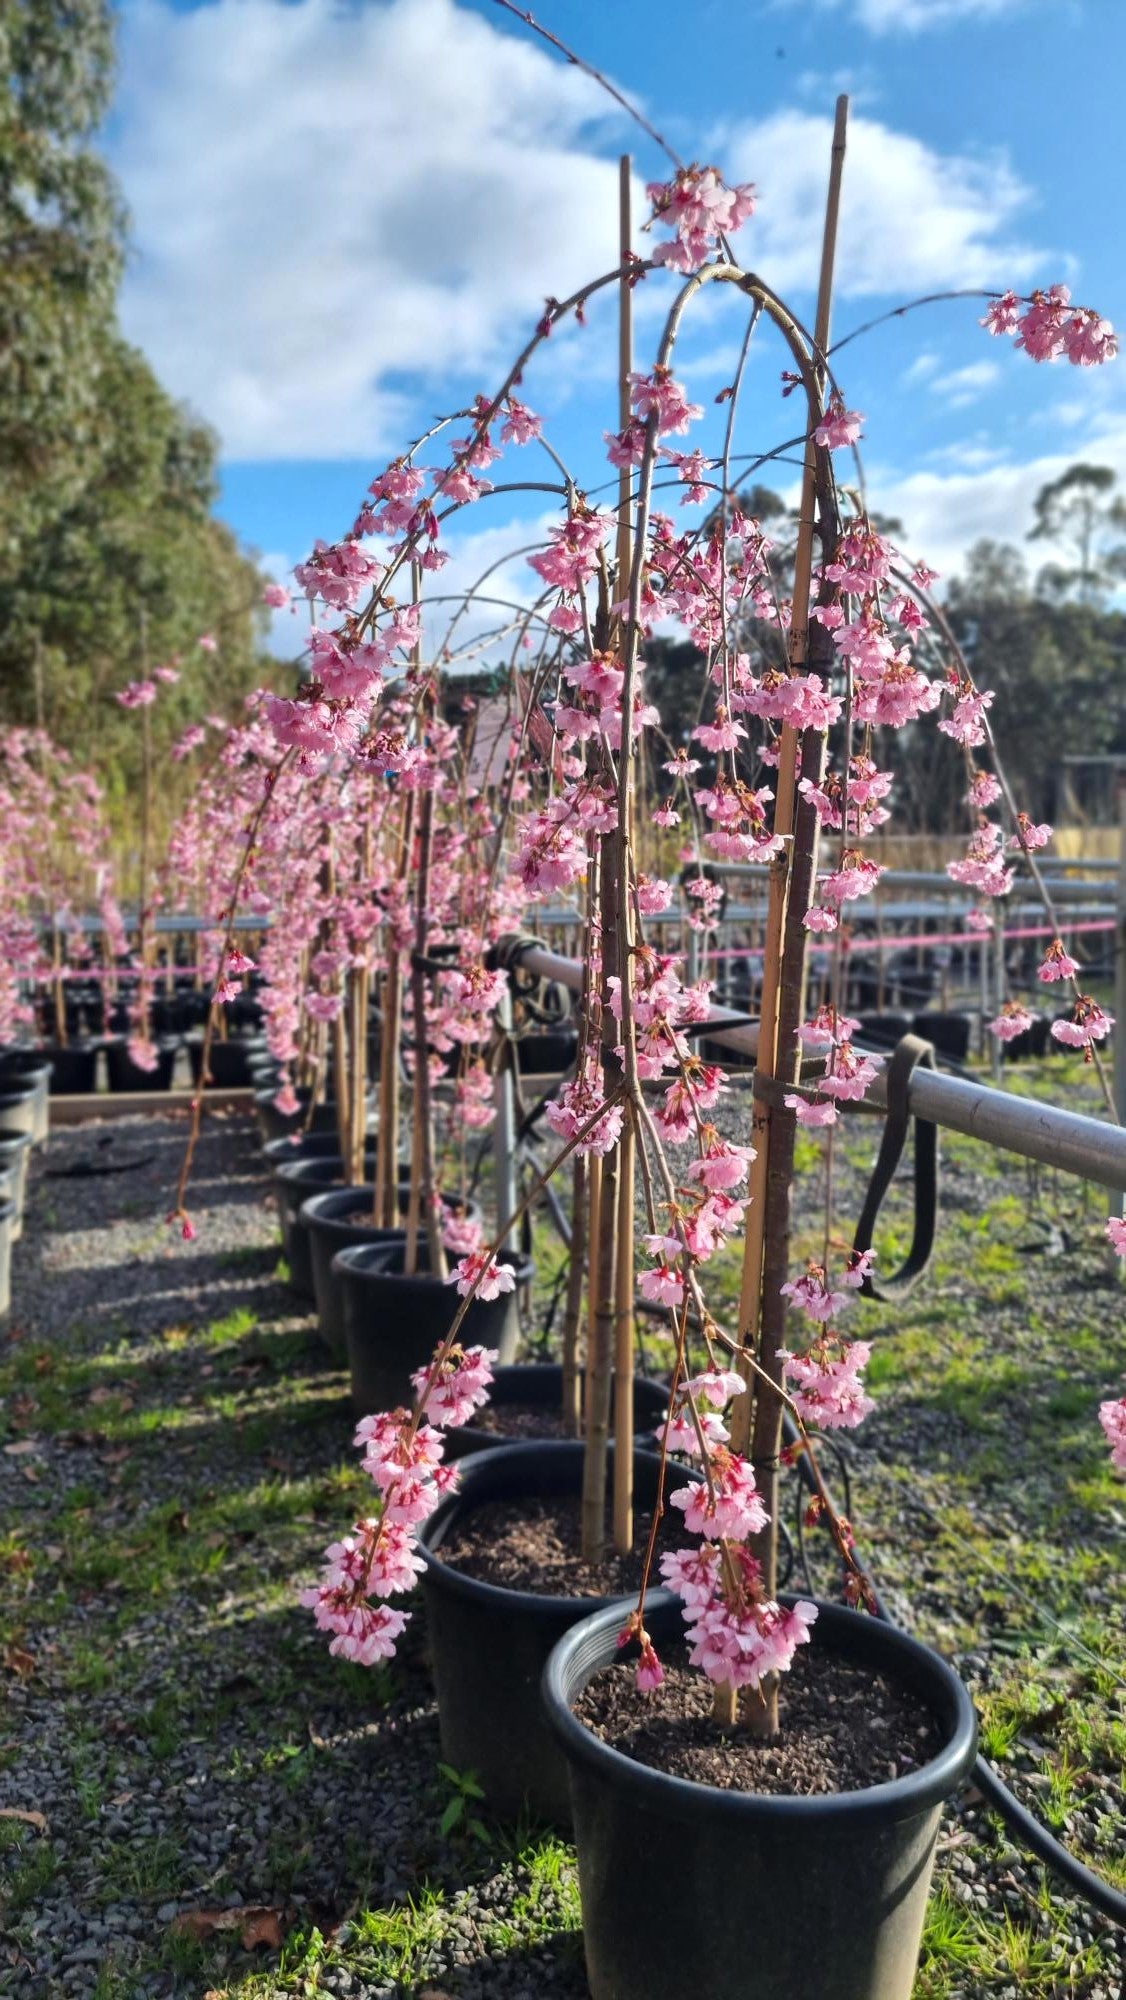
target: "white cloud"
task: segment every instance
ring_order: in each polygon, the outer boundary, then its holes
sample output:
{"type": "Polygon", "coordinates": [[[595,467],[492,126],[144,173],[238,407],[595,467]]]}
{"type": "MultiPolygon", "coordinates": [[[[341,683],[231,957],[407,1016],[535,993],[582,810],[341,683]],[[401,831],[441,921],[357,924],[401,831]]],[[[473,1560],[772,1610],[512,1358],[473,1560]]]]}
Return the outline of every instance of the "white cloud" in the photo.
{"type": "Polygon", "coordinates": [[[484,377],[529,327],[545,293],[565,291],[616,262],[616,167],[584,146],[607,102],[582,75],[446,0],[389,0],[355,9],[330,0],[232,0],[181,12],[159,0],[139,0],[123,16],[123,77],[112,150],[133,213],[136,249],[124,292],[124,322],[174,392],[188,397],[217,426],[231,457],[366,455],[402,443],[412,394],[449,372],[450,358],[484,377]]]}
{"type": "Polygon", "coordinates": [[[1001,369],[997,362],[988,359],[969,364],[932,378],[929,383],[930,391],[950,409],[962,408],[976,400],[1001,377],[1001,369]]]}
{"type": "MultiPolygon", "coordinates": [[[[946,577],[959,567],[967,549],[982,536],[1021,545],[1033,519],[1033,502],[1041,487],[1058,476],[1077,460],[1112,467],[1126,491],[1126,420],[1094,428],[1082,442],[1064,452],[982,466],[974,444],[963,448],[962,462],[948,470],[919,470],[900,476],[872,465],[868,470],[868,487],[872,504],[882,513],[903,521],[902,545],[913,555],[922,556],[946,577]]],[[[959,447],[949,447],[951,459],[959,447]]]]}
{"type": "MultiPolygon", "coordinates": [[[[919,139],[872,118],[851,118],[844,169],[836,287],[839,296],[909,296],[928,289],[1004,284],[1023,278],[1041,262],[1043,253],[1009,237],[1010,227],[1031,198],[1002,153],[942,154],[919,139]]],[[[782,110],[755,125],[742,125],[729,135],[728,170],[735,178],[757,180],[761,196],[754,220],[746,226],[740,252],[782,292],[816,286],[833,121],[797,110],[782,110]]]]}
{"type": "MultiPolygon", "coordinates": [[[[876,35],[891,33],[915,34],[967,22],[988,22],[1015,15],[1030,4],[1030,0],[844,0],[857,25],[876,35]]],[[[822,9],[836,11],[842,0],[819,0],[822,9]]]]}

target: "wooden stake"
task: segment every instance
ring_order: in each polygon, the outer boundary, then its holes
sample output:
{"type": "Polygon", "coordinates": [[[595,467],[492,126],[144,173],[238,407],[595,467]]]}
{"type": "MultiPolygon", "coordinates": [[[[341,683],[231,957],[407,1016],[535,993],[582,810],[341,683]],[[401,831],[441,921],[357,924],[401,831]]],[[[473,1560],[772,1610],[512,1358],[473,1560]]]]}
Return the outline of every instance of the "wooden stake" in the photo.
{"type": "MultiPolygon", "coordinates": [[[[783,1189],[787,1207],[793,1148],[792,1115],[788,1119],[788,1159],[772,1161],[773,1119],[770,1103],[756,1097],[753,1118],[753,1137],[757,1152],[750,1169],[748,1210],[739,1312],[739,1340],[747,1358],[739,1364],[749,1391],[736,1401],[732,1427],[732,1448],[745,1454],[750,1449],[753,1424],[756,1456],[766,1430],[776,1430],[782,1411],[774,1388],[767,1390],[748,1364],[759,1343],[764,1289],[766,1237],[783,1189]],[[773,1171],[776,1180],[773,1201],[766,1199],[773,1171]]],[[[780,1063],[795,1053],[780,1044],[780,1004],[783,951],[792,868],[799,741],[797,730],[786,726],[781,738],[774,829],[786,844],[772,864],[769,884],[756,1075],[768,1082],[778,1079],[780,1063]]],[[[812,553],[818,463],[812,433],[822,413],[811,401],[804,463],[788,651],[791,671],[804,670],[808,652],[812,553]]],[[[849,99],[842,95],[837,101],[815,327],[814,369],[822,386],[829,333],[832,288],[849,99]]],[[[777,1727],[777,1690],[774,1686],[749,1718],[757,1734],[774,1734],[777,1727]]],[[[723,1721],[735,1721],[736,1692],[729,1686],[717,1690],[716,1711],[723,1721]]],[[[772,1510],[768,1567],[776,1568],[776,1512],[772,1510]]],[[[776,1486],[776,1467],[763,1463],[762,1472],[768,1487],[776,1486]]]]}
{"type": "Polygon", "coordinates": [[[582,1155],[575,1155],[572,1173],[572,1232],[569,1256],[567,1293],[562,1341],[562,1418],[565,1435],[574,1438],[581,1433],[581,1408],[579,1364],[579,1333],[585,1272],[584,1267],[588,1218],[587,1207],[587,1161],[582,1155]]]}
{"type": "MultiPolygon", "coordinates": [[[[632,1108],[628,1106],[617,1150],[617,1198],[614,1285],[614,1420],[613,1524],[615,1548],[620,1555],[629,1554],[633,1544],[634,1214],[635,1140],[632,1108]]],[[[634,753],[630,747],[622,794],[621,822],[613,837],[616,878],[617,974],[623,985],[632,980],[634,932],[629,873],[629,859],[633,817],[634,753]]],[[[624,466],[619,469],[617,554],[617,590],[619,603],[628,606],[631,586],[633,529],[631,468],[624,466]]],[[[627,275],[619,282],[619,424],[624,431],[630,421],[633,354],[632,289],[627,275]]],[[[632,248],[631,157],[620,158],[619,196],[620,262],[624,271],[632,248]]],[[[633,736],[623,718],[623,756],[633,736]]],[[[627,629],[627,612],[619,613],[619,632],[623,639],[627,629]]]]}

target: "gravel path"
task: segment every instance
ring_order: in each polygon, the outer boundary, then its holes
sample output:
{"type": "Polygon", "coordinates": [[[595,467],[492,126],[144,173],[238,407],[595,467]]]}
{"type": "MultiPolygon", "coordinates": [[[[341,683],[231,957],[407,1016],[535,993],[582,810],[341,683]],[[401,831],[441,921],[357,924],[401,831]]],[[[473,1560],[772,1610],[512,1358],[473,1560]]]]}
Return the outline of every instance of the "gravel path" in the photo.
{"type": "MultiPolygon", "coordinates": [[[[157,1115],[61,1132],[35,1164],[26,1239],[16,1250],[13,1315],[0,1361],[0,1686],[0,1865],[7,1908],[0,1946],[0,1992],[36,2000],[248,2000],[295,1992],[361,2000],[517,2000],[584,1995],[573,1855],[554,1836],[479,1823],[471,1796],[451,1833],[439,1826],[458,1786],[444,1774],[417,1619],[395,1669],[369,1675],[333,1662],[294,1595],[365,1490],[354,1469],[346,1391],[279,1275],[276,1227],[251,1126],[234,1116],[207,1124],[192,1195],[200,1241],[187,1246],[161,1222],[185,1135],[182,1121],[157,1115]]],[[[1121,1627],[1122,1587],[1113,1570],[1126,1504],[1085,1444],[1086,1403],[1111,1350],[1123,1367],[1121,1295],[1109,1290],[1093,1239],[1098,1208],[1082,1223],[1069,1286],[1012,1249],[1027,1226],[1021,1180],[983,1178],[977,1160],[954,1149],[947,1170],[950,1220],[937,1273],[880,1358],[880,1411],[850,1452],[857,1524],[898,1611],[958,1657],[998,1731],[1011,1719],[1008,1766],[1058,1811],[1062,1832],[1094,1858],[1114,1856],[1120,1826],[1126,1644],[1096,1638],[1121,1627]],[[1058,1783],[1061,1699],[1069,1716],[1101,1717],[1078,1783],[1058,1783]],[[1030,1406],[1029,1387],[1075,1397],[1047,1415],[1030,1406]],[[995,1397],[976,1401],[969,1368],[985,1359],[995,1397]],[[1035,1454],[1008,1436],[1023,1398],[1035,1454]],[[1072,1300],[1035,1320],[1030,1302],[1046,1291],[1072,1300]],[[904,1453],[922,1457],[921,1483],[904,1482],[904,1453]],[[1067,1619],[1073,1646],[1062,1646],[1052,1618],[1067,1619]],[[1066,1333],[1071,1360],[1059,1381],[1060,1340],[1066,1333]],[[1069,1576],[1054,1555],[1072,1537],[1069,1576]],[[1008,1700],[1014,1674],[1028,1700],[1008,1700]]],[[[1107,1928],[1076,1904],[1043,1896],[1042,1880],[973,1801],[947,1825],[919,2000],[1065,1996],[1118,2000],[1121,1968],[1107,1928]]],[[[843,1162],[847,1213],[863,1166],[843,1162]]]]}

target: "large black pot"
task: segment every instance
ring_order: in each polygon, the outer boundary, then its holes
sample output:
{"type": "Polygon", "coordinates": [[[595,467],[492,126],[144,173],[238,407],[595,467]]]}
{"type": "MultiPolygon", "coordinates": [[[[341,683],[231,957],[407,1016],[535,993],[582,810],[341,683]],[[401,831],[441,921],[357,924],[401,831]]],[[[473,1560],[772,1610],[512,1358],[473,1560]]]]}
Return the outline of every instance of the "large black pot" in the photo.
{"type": "Polygon", "coordinates": [[[25,1133],[30,1140],[35,1140],[39,1117],[38,1104],[39,1092],[34,1083],[25,1087],[10,1080],[0,1090],[0,1131],[25,1133]]]}
{"type": "Polygon", "coordinates": [[[572,1028],[546,1031],[532,1031],[521,1036],[515,1043],[517,1065],[522,1075],[555,1074],[569,1070],[575,1062],[578,1046],[578,1032],[572,1028]]]}
{"type": "Polygon", "coordinates": [[[304,1131],[307,1126],[314,1133],[337,1134],[336,1106],[332,1100],[327,1100],[313,1107],[311,1121],[309,1115],[310,1091],[304,1087],[297,1089],[298,1109],[291,1113],[281,1112],[276,1103],[281,1085],[273,1085],[255,1092],[253,1102],[260,1133],[263,1143],[304,1131]]]}
{"type": "Polygon", "coordinates": [[[95,1091],[97,1084],[97,1067],[100,1042],[80,1039],[63,1045],[51,1043],[45,1045],[42,1054],[51,1064],[49,1090],[51,1095],[88,1095],[95,1091]]]}
{"type": "MultiPolygon", "coordinates": [[[[976,1751],[976,1719],[960,1678],[936,1654],[874,1617],[821,1603],[811,1644],[882,1673],[920,1693],[942,1726],[946,1746],[934,1760],[909,1775],[853,1793],[791,1797],[725,1791],[662,1774],[605,1745],[574,1716],[572,1704],[595,1671],[615,1659],[621,1618],[602,1612],[570,1630],[555,1648],[544,1675],[543,1696],[548,1725],[569,1766],[588,1979],[593,2000],[675,2000],[692,1991],[714,2000],[908,2000],[912,1992],[942,1807],[967,1777],[976,1751]],[[676,1909],[676,1923],[654,1923],[654,1913],[676,1909]]],[[[657,1651],[673,1649],[684,1632],[680,1606],[667,1598],[645,1614],[657,1651]]]]}
{"type": "MultiPolygon", "coordinates": [[[[335,1135],[310,1135],[307,1143],[326,1142],[321,1150],[308,1156],[283,1153],[290,1141],[272,1141],[266,1152],[276,1156],[273,1177],[273,1190],[279,1218],[283,1255],[289,1266],[289,1284],[299,1296],[309,1299],[315,1298],[308,1231],[300,1222],[300,1207],[311,1194],[344,1182],[344,1164],[335,1135]]],[[[376,1164],[374,1146],[365,1153],[365,1171],[373,1172],[376,1164]]]]}
{"type": "MultiPolygon", "coordinates": [[[[547,1725],[539,1687],[551,1649],[569,1628],[609,1602],[620,1624],[626,1599],[550,1596],[505,1589],[470,1577],[441,1559],[440,1551],[453,1526],[482,1505],[497,1501],[516,1501],[581,1492],[584,1445],[576,1440],[504,1445],[464,1459],[458,1489],[438,1507],[419,1533],[428,1564],[421,1578],[444,1757],[458,1771],[474,1771],[494,1811],[515,1818],[525,1811],[564,1827],[571,1823],[566,1761],[547,1725]]],[[[634,1461],[635,1494],[641,1507],[652,1506],[660,1476],[660,1456],[638,1449],[634,1461]]],[[[647,1606],[674,1601],[659,1590],[647,1596],[647,1606]]],[[[612,1476],[613,1451],[611,1446],[607,1477],[612,1476]]]]}
{"type": "Polygon", "coordinates": [[[167,1091],[171,1088],[179,1043],[178,1039],[167,1037],[158,1039],[156,1044],[158,1060],[154,1068],[148,1071],[135,1063],[129,1053],[125,1036],[111,1036],[105,1043],[108,1080],[110,1091],[126,1093],[167,1091]]]}
{"type": "MultiPolygon", "coordinates": [[[[261,1075],[261,1060],[265,1047],[262,1037],[241,1037],[224,1040],[215,1035],[209,1053],[209,1085],[223,1089],[249,1088],[255,1079],[254,1071],[261,1075]]],[[[204,1036],[196,1031],[188,1038],[187,1047],[193,1083],[198,1084],[202,1078],[204,1036]]]]}
{"type": "Polygon", "coordinates": [[[14,1202],[0,1197],[0,1320],[7,1318],[10,1308],[11,1248],[13,1238],[13,1226],[15,1215],[14,1202]]]}
{"type": "MultiPolygon", "coordinates": [[[[406,1239],[401,1233],[393,1242],[362,1243],[341,1249],[332,1260],[332,1278],[340,1289],[353,1407],[358,1417],[410,1405],[414,1397],[411,1374],[428,1365],[461,1303],[456,1288],[429,1275],[429,1246],[424,1236],[417,1244],[417,1272],[405,1275],[406,1239]]],[[[474,1299],[468,1307],[459,1336],[465,1345],[479,1345],[496,1350],[503,1365],[513,1362],[520,1336],[515,1289],[490,1300],[474,1299]]],[[[518,1256],[499,1260],[512,1262],[518,1288],[530,1283],[535,1268],[529,1259],[518,1256]]]]}
{"type": "Polygon", "coordinates": [[[32,1143],[30,1135],[23,1131],[4,1130],[0,1122],[0,1169],[9,1170],[13,1173],[12,1199],[16,1208],[21,1228],[26,1202],[28,1167],[32,1143]]]}
{"type": "MultiPolygon", "coordinates": [[[[562,1399],[562,1366],[556,1363],[521,1363],[497,1366],[489,1394],[489,1406],[499,1408],[516,1406],[558,1415],[562,1399]]],[[[667,1414],[669,1399],[667,1387],[638,1375],[634,1379],[634,1427],[637,1443],[647,1449],[655,1448],[654,1430],[667,1414]]],[[[535,1438],[521,1439],[471,1424],[458,1427],[447,1433],[446,1458],[460,1457],[516,1442],[539,1442],[535,1438]]]]}
{"type": "Polygon", "coordinates": [[[971,1030],[970,1017],[965,1012],[936,1011],[919,1013],[913,1017],[911,1031],[916,1035],[930,1042],[939,1054],[958,1063],[964,1062],[968,1054],[971,1030]]]}
{"type": "MultiPolygon", "coordinates": [[[[307,1232],[319,1331],[334,1358],[343,1363],[347,1355],[343,1292],[338,1275],[333,1271],[333,1261],[338,1251],[353,1245],[395,1242],[401,1234],[400,1228],[384,1229],[357,1217],[371,1214],[375,1197],[374,1183],[330,1188],[305,1200],[300,1207],[297,1227],[307,1232]]],[[[409,1181],[401,1177],[398,1186],[399,1214],[405,1214],[409,1198],[409,1181]]],[[[451,1197],[442,1197],[447,1206],[460,1210],[462,1205],[451,1197]]],[[[474,1203],[469,1205],[469,1214],[479,1220],[480,1210],[474,1203]]]]}

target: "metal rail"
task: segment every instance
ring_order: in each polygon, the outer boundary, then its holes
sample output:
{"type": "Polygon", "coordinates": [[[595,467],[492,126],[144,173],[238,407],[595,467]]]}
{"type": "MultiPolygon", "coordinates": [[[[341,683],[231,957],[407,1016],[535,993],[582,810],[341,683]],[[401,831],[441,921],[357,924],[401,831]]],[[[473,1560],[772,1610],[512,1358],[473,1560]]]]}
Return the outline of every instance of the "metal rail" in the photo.
{"type": "MultiPolygon", "coordinates": [[[[908,1103],[911,1113],[924,1120],[1126,1194],[1126,1128],[1035,1100],[917,1066],[908,1083],[908,1103]]],[[[517,948],[513,961],[532,974],[581,991],[583,969],[580,960],[565,957],[534,942],[517,948]]],[[[733,1010],[717,1006],[703,1028],[709,1038],[752,1058],[757,1054],[758,1027],[733,1010]]],[[[877,1079],[869,1094],[872,1103],[883,1105],[882,1079],[877,1079]]]]}

